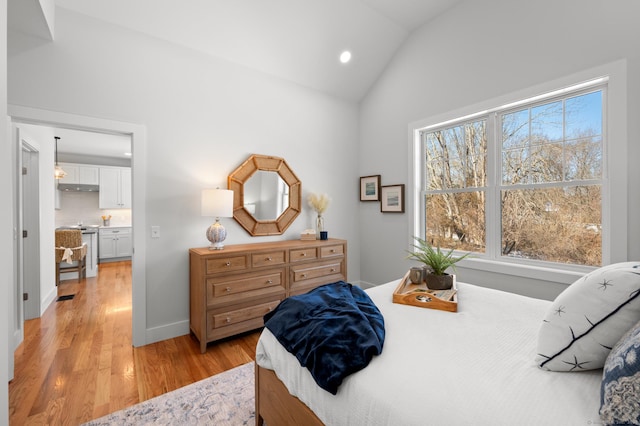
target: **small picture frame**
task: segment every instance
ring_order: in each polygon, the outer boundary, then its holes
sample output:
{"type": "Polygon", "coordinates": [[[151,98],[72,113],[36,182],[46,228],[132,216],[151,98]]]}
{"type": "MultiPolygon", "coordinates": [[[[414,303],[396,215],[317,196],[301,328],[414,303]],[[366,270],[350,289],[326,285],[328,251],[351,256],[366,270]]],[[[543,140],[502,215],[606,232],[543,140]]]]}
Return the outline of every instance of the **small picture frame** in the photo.
{"type": "Polygon", "coordinates": [[[404,192],[405,186],[404,184],[400,184],[396,185],[381,186],[381,212],[386,213],[404,213],[405,196],[404,192]]]}
{"type": "Polygon", "coordinates": [[[360,177],[360,201],[380,201],[381,175],[373,175],[369,176],[360,177]]]}

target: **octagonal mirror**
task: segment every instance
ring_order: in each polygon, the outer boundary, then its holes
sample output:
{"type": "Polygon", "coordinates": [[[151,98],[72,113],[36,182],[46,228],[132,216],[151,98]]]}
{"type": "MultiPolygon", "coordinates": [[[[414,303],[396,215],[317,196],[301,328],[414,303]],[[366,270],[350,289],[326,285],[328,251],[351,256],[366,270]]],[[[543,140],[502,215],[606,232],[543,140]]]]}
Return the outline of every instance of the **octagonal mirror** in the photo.
{"type": "Polygon", "coordinates": [[[234,191],[234,208],[233,217],[243,228],[253,236],[278,235],[283,233],[301,212],[301,183],[283,158],[254,154],[228,176],[228,188],[234,191]]]}

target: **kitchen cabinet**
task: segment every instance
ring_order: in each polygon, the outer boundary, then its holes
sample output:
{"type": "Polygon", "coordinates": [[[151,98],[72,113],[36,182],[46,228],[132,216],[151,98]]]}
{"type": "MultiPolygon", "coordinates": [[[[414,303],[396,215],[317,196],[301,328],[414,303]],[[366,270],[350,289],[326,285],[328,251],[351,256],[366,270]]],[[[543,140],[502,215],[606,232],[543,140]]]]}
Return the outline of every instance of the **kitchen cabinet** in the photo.
{"type": "Polygon", "coordinates": [[[114,209],[131,208],[131,168],[125,167],[100,167],[99,180],[100,189],[99,196],[99,209],[114,209]]]}
{"type": "Polygon", "coordinates": [[[65,184],[74,184],[99,185],[99,172],[100,168],[98,166],[72,163],[59,163],[60,167],[67,173],[64,177],[58,180],[58,183],[65,184]]]}
{"type": "Polygon", "coordinates": [[[132,256],[132,238],[131,227],[107,227],[99,229],[99,259],[102,261],[107,259],[128,258],[132,256]]]}

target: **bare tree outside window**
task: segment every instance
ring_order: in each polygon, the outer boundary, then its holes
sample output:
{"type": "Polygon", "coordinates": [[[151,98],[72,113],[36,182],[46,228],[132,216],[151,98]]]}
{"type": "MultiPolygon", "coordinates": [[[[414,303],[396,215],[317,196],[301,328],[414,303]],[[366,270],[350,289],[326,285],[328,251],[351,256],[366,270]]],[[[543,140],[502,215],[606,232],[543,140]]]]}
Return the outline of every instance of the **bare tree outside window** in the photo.
{"type": "Polygon", "coordinates": [[[502,255],[555,262],[594,266],[602,264],[601,209],[602,197],[600,180],[602,176],[602,93],[597,91],[507,113],[501,116],[502,130],[502,188],[501,193],[502,255]]]}
{"type": "Polygon", "coordinates": [[[501,234],[494,239],[502,245],[494,251],[508,257],[559,263],[594,266],[602,265],[602,183],[603,155],[602,90],[597,90],[530,105],[492,115],[485,118],[422,133],[426,156],[425,237],[431,243],[438,246],[482,253],[486,251],[486,209],[494,208],[500,211],[494,216],[499,222],[495,227],[501,234]],[[488,207],[486,195],[492,184],[488,181],[487,158],[491,154],[498,165],[495,187],[499,200],[488,207]],[[487,122],[498,128],[494,141],[487,141],[487,122]]]}
{"type": "Polygon", "coordinates": [[[485,252],[485,188],[487,183],[486,160],[487,150],[486,129],[486,120],[480,120],[425,134],[426,138],[426,171],[428,190],[426,201],[426,240],[437,246],[477,252],[485,252]]]}

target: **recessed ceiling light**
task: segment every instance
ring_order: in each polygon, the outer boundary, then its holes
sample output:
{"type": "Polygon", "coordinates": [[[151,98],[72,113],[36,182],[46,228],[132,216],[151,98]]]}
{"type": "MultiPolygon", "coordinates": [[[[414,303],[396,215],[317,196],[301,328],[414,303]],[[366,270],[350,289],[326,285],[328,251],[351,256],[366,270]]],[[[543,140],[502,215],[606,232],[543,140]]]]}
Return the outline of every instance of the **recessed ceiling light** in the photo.
{"type": "Polygon", "coordinates": [[[351,60],[351,56],[352,56],[350,51],[345,51],[341,53],[340,58],[340,62],[343,63],[347,63],[351,60]]]}
{"type": "Polygon", "coordinates": [[[124,155],[127,156],[132,156],[132,153],[130,152],[125,152],[124,155]]]}

